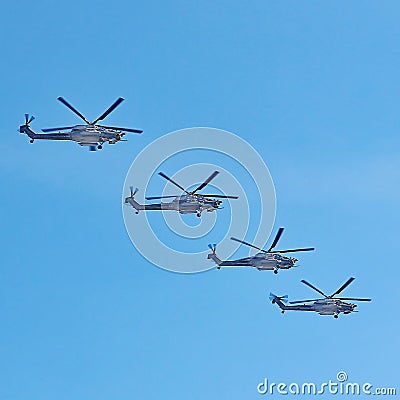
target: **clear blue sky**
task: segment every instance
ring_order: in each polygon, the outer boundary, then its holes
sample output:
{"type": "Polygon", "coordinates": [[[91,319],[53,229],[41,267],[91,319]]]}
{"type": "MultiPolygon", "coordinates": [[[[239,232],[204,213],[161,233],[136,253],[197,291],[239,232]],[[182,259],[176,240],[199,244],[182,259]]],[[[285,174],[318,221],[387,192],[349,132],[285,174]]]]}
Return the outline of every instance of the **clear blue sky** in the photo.
{"type": "Polygon", "coordinates": [[[344,369],[352,380],[369,381],[377,386],[398,385],[399,323],[397,301],[399,277],[400,117],[399,111],[400,75],[400,4],[395,1],[376,2],[370,1],[248,1],[245,5],[229,1],[177,1],[165,2],[113,1],[53,2],[40,0],[7,2],[1,6],[1,161],[1,176],[0,399],[86,399],[257,399],[256,384],[266,377],[276,381],[326,381],[344,369]],[[276,225],[287,227],[281,246],[314,245],[318,251],[299,257],[303,267],[278,274],[243,269],[216,271],[187,276],[165,272],[147,263],[133,248],[124,229],[120,204],[122,185],[131,161],[145,145],[167,132],[190,126],[209,126],[230,130],[250,142],[264,158],[275,181],[278,203],[276,225]],[[73,143],[30,143],[16,131],[26,111],[37,116],[33,128],[77,123],[75,116],[55,100],[62,95],[90,119],[97,116],[120,95],[127,100],[106,122],[145,129],[144,135],[93,154],[73,143]],[[373,302],[360,304],[359,313],[334,319],[306,313],[282,314],[266,300],[270,290],[299,299],[315,295],[299,281],[306,278],[326,292],[333,292],[350,276],[357,277],[345,295],[373,297],[373,302]]]}

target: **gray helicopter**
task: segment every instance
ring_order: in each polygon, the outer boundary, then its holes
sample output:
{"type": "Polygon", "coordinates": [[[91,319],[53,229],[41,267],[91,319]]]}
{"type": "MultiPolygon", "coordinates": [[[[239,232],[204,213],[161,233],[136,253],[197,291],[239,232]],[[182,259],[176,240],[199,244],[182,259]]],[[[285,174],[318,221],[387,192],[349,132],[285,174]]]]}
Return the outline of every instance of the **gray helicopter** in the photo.
{"type": "Polygon", "coordinates": [[[25,124],[20,126],[19,132],[27,135],[30,139],[30,144],[37,140],[69,140],[77,142],[80,146],[89,146],[90,150],[102,149],[103,143],[115,144],[116,142],[121,141],[126,132],[141,133],[144,131],[135,129],[100,125],[97,123],[105,118],[118,106],[125,100],[122,97],[118,98],[104,113],[92,122],[90,122],[77,110],[62,97],[58,97],[58,100],[66,106],[83,120],[86,124],[62,127],[41,129],[46,134],[41,134],[35,133],[30,127],[30,123],[36,118],[25,113],[25,124]],[[68,130],[71,132],[60,132],[68,130]],[[57,132],[55,133],[46,133],[48,132],[57,132]]]}
{"type": "Polygon", "coordinates": [[[325,298],[319,299],[311,299],[289,302],[289,304],[299,304],[297,305],[286,305],[288,297],[287,295],[283,296],[277,296],[271,293],[269,297],[272,303],[276,303],[282,311],[282,315],[286,310],[301,311],[314,311],[321,315],[332,315],[337,319],[340,313],[349,314],[353,312],[357,312],[355,309],[358,305],[348,302],[348,300],[355,301],[371,301],[371,299],[366,298],[334,297],[340,293],[356,278],[351,277],[335,292],[329,296],[305,280],[300,281],[321,294],[325,298]],[[311,302],[314,304],[305,304],[311,302]]]}
{"type": "Polygon", "coordinates": [[[158,174],[169,181],[183,191],[186,194],[175,196],[168,196],[146,197],[146,200],[152,200],[170,198],[174,199],[170,202],[163,202],[154,204],[140,204],[133,198],[138,191],[137,187],[134,192],[132,187],[130,187],[130,196],[125,198],[125,204],[130,204],[135,210],[136,215],[142,210],[146,211],[151,210],[168,210],[177,211],[182,214],[195,214],[200,218],[203,211],[212,212],[222,208],[220,206],[223,200],[216,200],[222,198],[237,199],[237,196],[232,196],[208,194],[201,194],[197,193],[210,183],[219,173],[218,171],[214,171],[206,180],[193,191],[189,191],[185,189],[180,185],[162,172],[158,174]]]}
{"type": "Polygon", "coordinates": [[[295,258],[283,256],[282,253],[309,251],[316,250],[313,248],[303,248],[284,250],[273,250],[277,244],[285,228],[280,227],[277,233],[274,240],[268,250],[265,250],[244,241],[231,237],[231,240],[233,240],[259,250],[260,252],[253,256],[230,261],[222,261],[216,254],[216,244],[208,245],[212,252],[208,255],[208,259],[212,259],[217,265],[217,269],[224,267],[232,267],[247,266],[256,268],[259,270],[273,270],[276,275],[280,269],[289,269],[296,266],[295,264],[298,260],[295,258]]]}

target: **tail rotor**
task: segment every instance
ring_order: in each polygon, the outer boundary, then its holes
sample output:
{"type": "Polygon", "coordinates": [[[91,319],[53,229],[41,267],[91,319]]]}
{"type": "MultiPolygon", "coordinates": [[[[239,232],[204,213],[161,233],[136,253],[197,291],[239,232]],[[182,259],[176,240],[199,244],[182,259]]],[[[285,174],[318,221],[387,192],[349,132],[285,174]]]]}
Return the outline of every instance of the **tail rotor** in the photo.
{"type": "Polygon", "coordinates": [[[134,198],[135,194],[137,193],[139,189],[137,188],[133,189],[133,186],[130,186],[130,197],[133,198],[134,198]]]}
{"type": "Polygon", "coordinates": [[[279,300],[284,303],[286,304],[288,301],[288,295],[281,296],[277,296],[272,293],[270,293],[269,298],[269,300],[273,302],[273,303],[277,300],[279,300]]]}
{"type": "Polygon", "coordinates": [[[36,118],[32,115],[33,116],[29,116],[29,114],[25,114],[25,125],[29,126],[29,124],[36,118]]]}
{"type": "Polygon", "coordinates": [[[215,253],[216,255],[216,245],[215,243],[213,244],[209,244],[208,246],[214,255],[215,253]]]}
{"type": "Polygon", "coordinates": [[[26,133],[26,128],[30,126],[28,125],[36,118],[33,116],[29,116],[29,114],[25,114],[25,124],[20,126],[19,128],[19,132],[22,133],[26,133]]]}
{"type": "Polygon", "coordinates": [[[26,134],[30,137],[30,142],[33,143],[34,139],[34,134],[29,128],[29,124],[36,118],[33,116],[29,116],[29,114],[25,114],[25,123],[19,127],[19,133],[26,134]]]}

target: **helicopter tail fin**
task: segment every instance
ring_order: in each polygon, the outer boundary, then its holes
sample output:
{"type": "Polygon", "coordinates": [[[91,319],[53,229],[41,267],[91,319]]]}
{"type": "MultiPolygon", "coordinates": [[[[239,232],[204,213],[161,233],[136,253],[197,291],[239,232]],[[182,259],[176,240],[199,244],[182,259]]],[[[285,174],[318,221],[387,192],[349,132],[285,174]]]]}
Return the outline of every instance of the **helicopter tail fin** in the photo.
{"type": "Polygon", "coordinates": [[[208,247],[210,248],[211,252],[212,253],[209,253],[207,258],[212,260],[216,263],[218,267],[217,266],[218,270],[220,267],[219,267],[222,263],[223,262],[216,254],[216,244],[209,244],[208,247]]]}
{"type": "Polygon", "coordinates": [[[29,116],[29,114],[25,114],[25,124],[21,125],[19,128],[19,132],[23,134],[25,134],[32,139],[35,139],[37,135],[30,127],[30,123],[36,118],[33,116],[29,116]]]}
{"type": "Polygon", "coordinates": [[[140,210],[145,210],[145,206],[138,203],[134,198],[135,194],[137,193],[138,189],[133,190],[133,188],[131,185],[130,190],[130,196],[126,197],[125,200],[125,204],[130,204],[136,211],[137,214],[140,210]]]}

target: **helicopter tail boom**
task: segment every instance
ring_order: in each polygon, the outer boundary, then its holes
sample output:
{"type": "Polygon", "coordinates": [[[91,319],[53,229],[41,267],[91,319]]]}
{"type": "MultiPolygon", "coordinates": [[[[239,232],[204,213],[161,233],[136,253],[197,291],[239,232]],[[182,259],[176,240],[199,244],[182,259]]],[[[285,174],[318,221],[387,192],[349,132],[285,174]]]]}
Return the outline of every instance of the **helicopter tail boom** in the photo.
{"type": "Polygon", "coordinates": [[[138,189],[133,190],[133,188],[131,185],[130,190],[130,196],[126,197],[125,200],[125,204],[129,204],[136,210],[136,214],[138,214],[140,210],[160,210],[164,209],[163,204],[148,204],[144,205],[137,202],[134,198],[135,194],[137,193],[138,189]]]}
{"type": "Polygon", "coordinates": [[[141,204],[139,203],[131,197],[127,197],[125,200],[126,205],[127,204],[130,204],[136,211],[137,214],[140,210],[154,210],[158,211],[169,208],[163,207],[163,204],[141,204]]]}
{"type": "Polygon", "coordinates": [[[141,204],[138,203],[133,197],[134,196],[129,196],[131,197],[126,197],[125,202],[125,204],[130,204],[137,212],[145,209],[145,206],[141,204]]]}
{"type": "Polygon", "coordinates": [[[35,139],[53,140],[70,140],[71,138],[69,133],[65,133],[43,134],[39,134],[35,132],[30,128],[30,124],[34,119],[33,115],[29,118],[29,114],[25,114],[25,124],[24,124],[19,127],[19,131],[20,133],[25,134],[30,138],[32,143],[35,139]]]}

